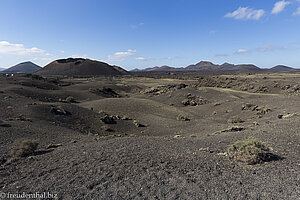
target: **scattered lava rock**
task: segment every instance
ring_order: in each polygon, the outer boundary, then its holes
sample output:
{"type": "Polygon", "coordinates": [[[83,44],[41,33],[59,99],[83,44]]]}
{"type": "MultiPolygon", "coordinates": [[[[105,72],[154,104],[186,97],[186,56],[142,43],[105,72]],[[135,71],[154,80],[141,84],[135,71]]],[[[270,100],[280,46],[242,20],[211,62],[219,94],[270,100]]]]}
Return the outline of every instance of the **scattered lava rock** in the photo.
{"type": "Polygon", "coordinates": [[[181,103],[185,106],[190,106],[203,105],[208,103],[208,100],[206,98],[193,95],[189,94],[188,94],[186,99],[184,99],[181,103]]]}
{"type": "Polygon", "coordinates": [[[114,118],[115,117],[110,116],[106,114],[101,118],[100,119],[101,121],[106,124],[116,124],[116,122],[114,118]]]}
{"type": "Polygon", "coordinates": [[[48,148],[46,149],[57,148],[63,145],[61,144],[50,144],[46,147],[48,148]]]}
{"type": "Polygon", "coordinates": [[[282,114],[278,115],[278,118],[281,119],[289,118],[295,116],[299,115],[297,114],[299,113],[289,113],[285,114],[282,114]]]}
{"type": "Polygon", "coordinates": [[[213,134],[214,135],[226,132],[236,132],[245,130],[245,128],[243,127],[238,126],[234,126],[220,131],[218,131],[213,134]]]}
{"type": "Polygon", "coordinates": [[[238,90],[251,92],[258,93],[264,93],[269,92],[270,89],[266,85],[258,83],[256,84],[254,80],[250,78],[239,78],[231,77],[213,76],[206,76],[200,78],[195,86],[198,87],[211,87],[226,88],[230,88],[238,90]]]}
{"type": "Polygon", "coordinates": [[[60,106],[55,106],[57,107],[53,106],[52,106],[50,110],[50,112],[55,114],[56,115],[70,115],[71,113],[67,111],[60,106]]]}
{"type": "Polygon", "coordinates": [[[89,90],[90,92],[101,96],[115,98],[119,98],[122,96],[120,95],[112,89],[110,88],[103,87],[102,89],[98,88],[90,88],[89,90]]]}
{"type": "Polygon", "coordinates": [[[186,116],[179,115],[179,117],[178,115],[176,119],[179,121],[190,121],[190,119],[186,116]]]}
{"type": "Polygon", "coordinates": [[[244,110],[249,110],[254,111],[258,106],[254,104],[248,103],[244,104],[243,104],[241,109],[244,110]]]}
{"type": "Polygon", "coordinates": [[[146,126],[140,123],[136,120],[133,120],[133,124],[137,127],[144,127],[146,126]]]}
{"type": "Polygon", "coordinates": [[[144,94],[159,95],[168,93],[173,91],[182,89],[187,87],[187,85],[182,83],[181,84],[167,85],[165,86],[151,87],[141,91],[141,92],[139,93],[144,94]]]}
{"type": "Polygon", "coordinates": [[[74,97],[70,96],[69,96],[65,99],[59,99],[59,102],[68,103],[78,103],[75,99],[74,97]]]}
{"type": "Polygon", "coordinates": [[[21,114],[22,115],[17,116],[15,119],[15,120],[22,121],[28,121],[32,122],[33,121],[29,118],[26,118],[25,116],[21,114]]]}
{"type": "Polygon", "coordinates": [[[110,132],[114,132],[115,131],[106,125],[103,126],[101,126],[101,129],[104,131],[110,132]]]}
{"type": "Polygon", "coordinates": [[[7,123],[3,122],[5,121],[0,120],[0,127],[11,127],[11,125],[7,123]]]}
{"type": "Polygon", "coordinates": [[[271,108],[265,107],[261,107],[257,105],[248,103],[242,105],[242,110],[246,110],[255,111],[258,113],[255,113],[261,117],[267,113],[273,110],[269,109],[271,108]]]}
{"type": "Polygon", "coordinates": [[[233,123],[231,124],[236,123],[242,123],[245,121],[243,120],[238,116],[233,116],[229,118],[227,122],[229,123],[233,123]]]}

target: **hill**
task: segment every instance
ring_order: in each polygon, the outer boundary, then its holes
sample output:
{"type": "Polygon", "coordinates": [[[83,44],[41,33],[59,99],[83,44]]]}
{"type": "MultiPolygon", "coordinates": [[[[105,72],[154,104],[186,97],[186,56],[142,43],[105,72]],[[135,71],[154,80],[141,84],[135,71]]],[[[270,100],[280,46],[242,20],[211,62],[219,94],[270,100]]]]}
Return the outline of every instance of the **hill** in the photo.
{"type": "Polygon", "coordinates": [[[219,65],[216,65],[211,62],[205,61],[200,61],[199,63],[190,65],[185,68],[185,70],[190,71],[196,71],[200,70],[203,71],[207,71],[218,70],[219,69],[219,65]]]}
{"type": "Polygon", "coordinates": [[[7,68],[0,68],[0,71],[2,71],[6,69],[7,68]]]}
{"type": "Polygon", "coordinates": [[[36,74],[45,76],[52,75],[78,76],[83,75],[118,75],[125,74],[128,72],[127,71],[117,66],[112,66],[106,63],[98,61],[88,59],[78,58],[69,58],[65,59],[61,59],[54,61],[47,65],[36,73],[36,74]]]}
{"type": "Polygon", "coordinates": [[[282,65],[278,65],[276,66],[275,66],[269,69],[270,72],[282,72],[294,70],[293,68],[286,66],[282,65]]]}
{"type": "Polygon", "coordinates": [[[41,67],[31,62],[25,62],[21,63],[9,68],[2,71],[2,73],[24,73],[29,74],[34,73],[39,70],[41,69],[41,67]]]}
{"type": "Polygon", "coordinates": [[[183,68],[178,68],[172,67],[165,65],[164,65],[160,67],[157,66],[149,68],[141,69],[136,68],[130,71],[133,72],[153,72],[158,71],[156,72],[161,71],[178,71],[182,69],[183,68]]]}

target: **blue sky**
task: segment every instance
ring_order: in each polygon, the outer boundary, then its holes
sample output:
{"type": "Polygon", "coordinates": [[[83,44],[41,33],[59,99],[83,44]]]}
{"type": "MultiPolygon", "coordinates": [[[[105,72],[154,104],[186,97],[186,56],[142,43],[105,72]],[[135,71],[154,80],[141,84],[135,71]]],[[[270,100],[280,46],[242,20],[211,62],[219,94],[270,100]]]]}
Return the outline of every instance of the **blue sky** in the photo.
{"type": "Polygon", "coordinates": [[[266,1],[258,0],[247,1],[243,0],[202,0],[86,0],[0,0],[0,67],[8,67],[21,62],[30,60],[42,66],[58,58],[75,57],[85,57],[118,65],[128,70],[135,68],[142,68],[165,65],[180,67],[206,60],[219,64],[226,62],[237,64],[242,63],[252,63],[261,67],[270,67],[279,64],[300,68],[300,0],[292,0],[286,1],[270,0],[266,1]]]}

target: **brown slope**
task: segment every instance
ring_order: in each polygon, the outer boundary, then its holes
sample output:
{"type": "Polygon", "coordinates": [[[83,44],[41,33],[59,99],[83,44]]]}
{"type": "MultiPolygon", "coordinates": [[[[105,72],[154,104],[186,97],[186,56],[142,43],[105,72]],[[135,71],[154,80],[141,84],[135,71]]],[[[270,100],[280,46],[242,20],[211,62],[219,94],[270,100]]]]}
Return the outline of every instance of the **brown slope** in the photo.
{"type": "Polygon", "coordinates": [[[46,76],[51,75],[64,75],[68,76],[89,75],[119,75],[127,73],[124,69],[121,68],[116,66],[112,66],[106,63],[98,61],[88,59],[78,58],[69,58],[65,59],[62,59],[54,61],[47,65],[42,69],[35,73],[37,74],[46,76]]]}

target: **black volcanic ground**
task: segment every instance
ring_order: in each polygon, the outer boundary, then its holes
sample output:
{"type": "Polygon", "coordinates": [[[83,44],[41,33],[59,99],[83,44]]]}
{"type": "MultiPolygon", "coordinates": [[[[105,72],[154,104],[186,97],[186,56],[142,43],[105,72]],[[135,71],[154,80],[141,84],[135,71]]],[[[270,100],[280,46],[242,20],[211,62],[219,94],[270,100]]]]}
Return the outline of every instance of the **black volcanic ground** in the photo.
{"type": "MultiPolygon", "coordinates": [[[[0,165],[0,192],[21,193],[47,192],[56,193],[60,199],[281,199],[292,200],[299,199],[300,193],[300,122],[299,96],[300,92],[300,74],[295,73],[217,75],[207,75],[178,73],[166,74],[139,74],[134,75],[112,76],[100,76],[92,78],[71,78],[43,77],[36,75],[19,75],[12,77],[0,76],[0,103],[2,110],[0,114],[0,165]],[[226,153],[228,145],[250,137],[255,137],[268,144],[278,159],[255,165],[248,165],[229,159],[226,153]],[[38,141],[39,147],[33,156],[15,159],[9,155],[15,141],[33,139],[38,141]],[[238,117],[243,120],[233,124],[229,121],[230,117],[238,117]],[[234,131],[233,127],[240,127],[239,131],[234,131]],[[55,148],[47,148],[51,143],[55,148]]],[[[51,63],[43,72],[51,74],[57,68],[69,69],[67,63],[51,63]]],[[[90,60],[77,60],[79,67],[90,60]]]]}

